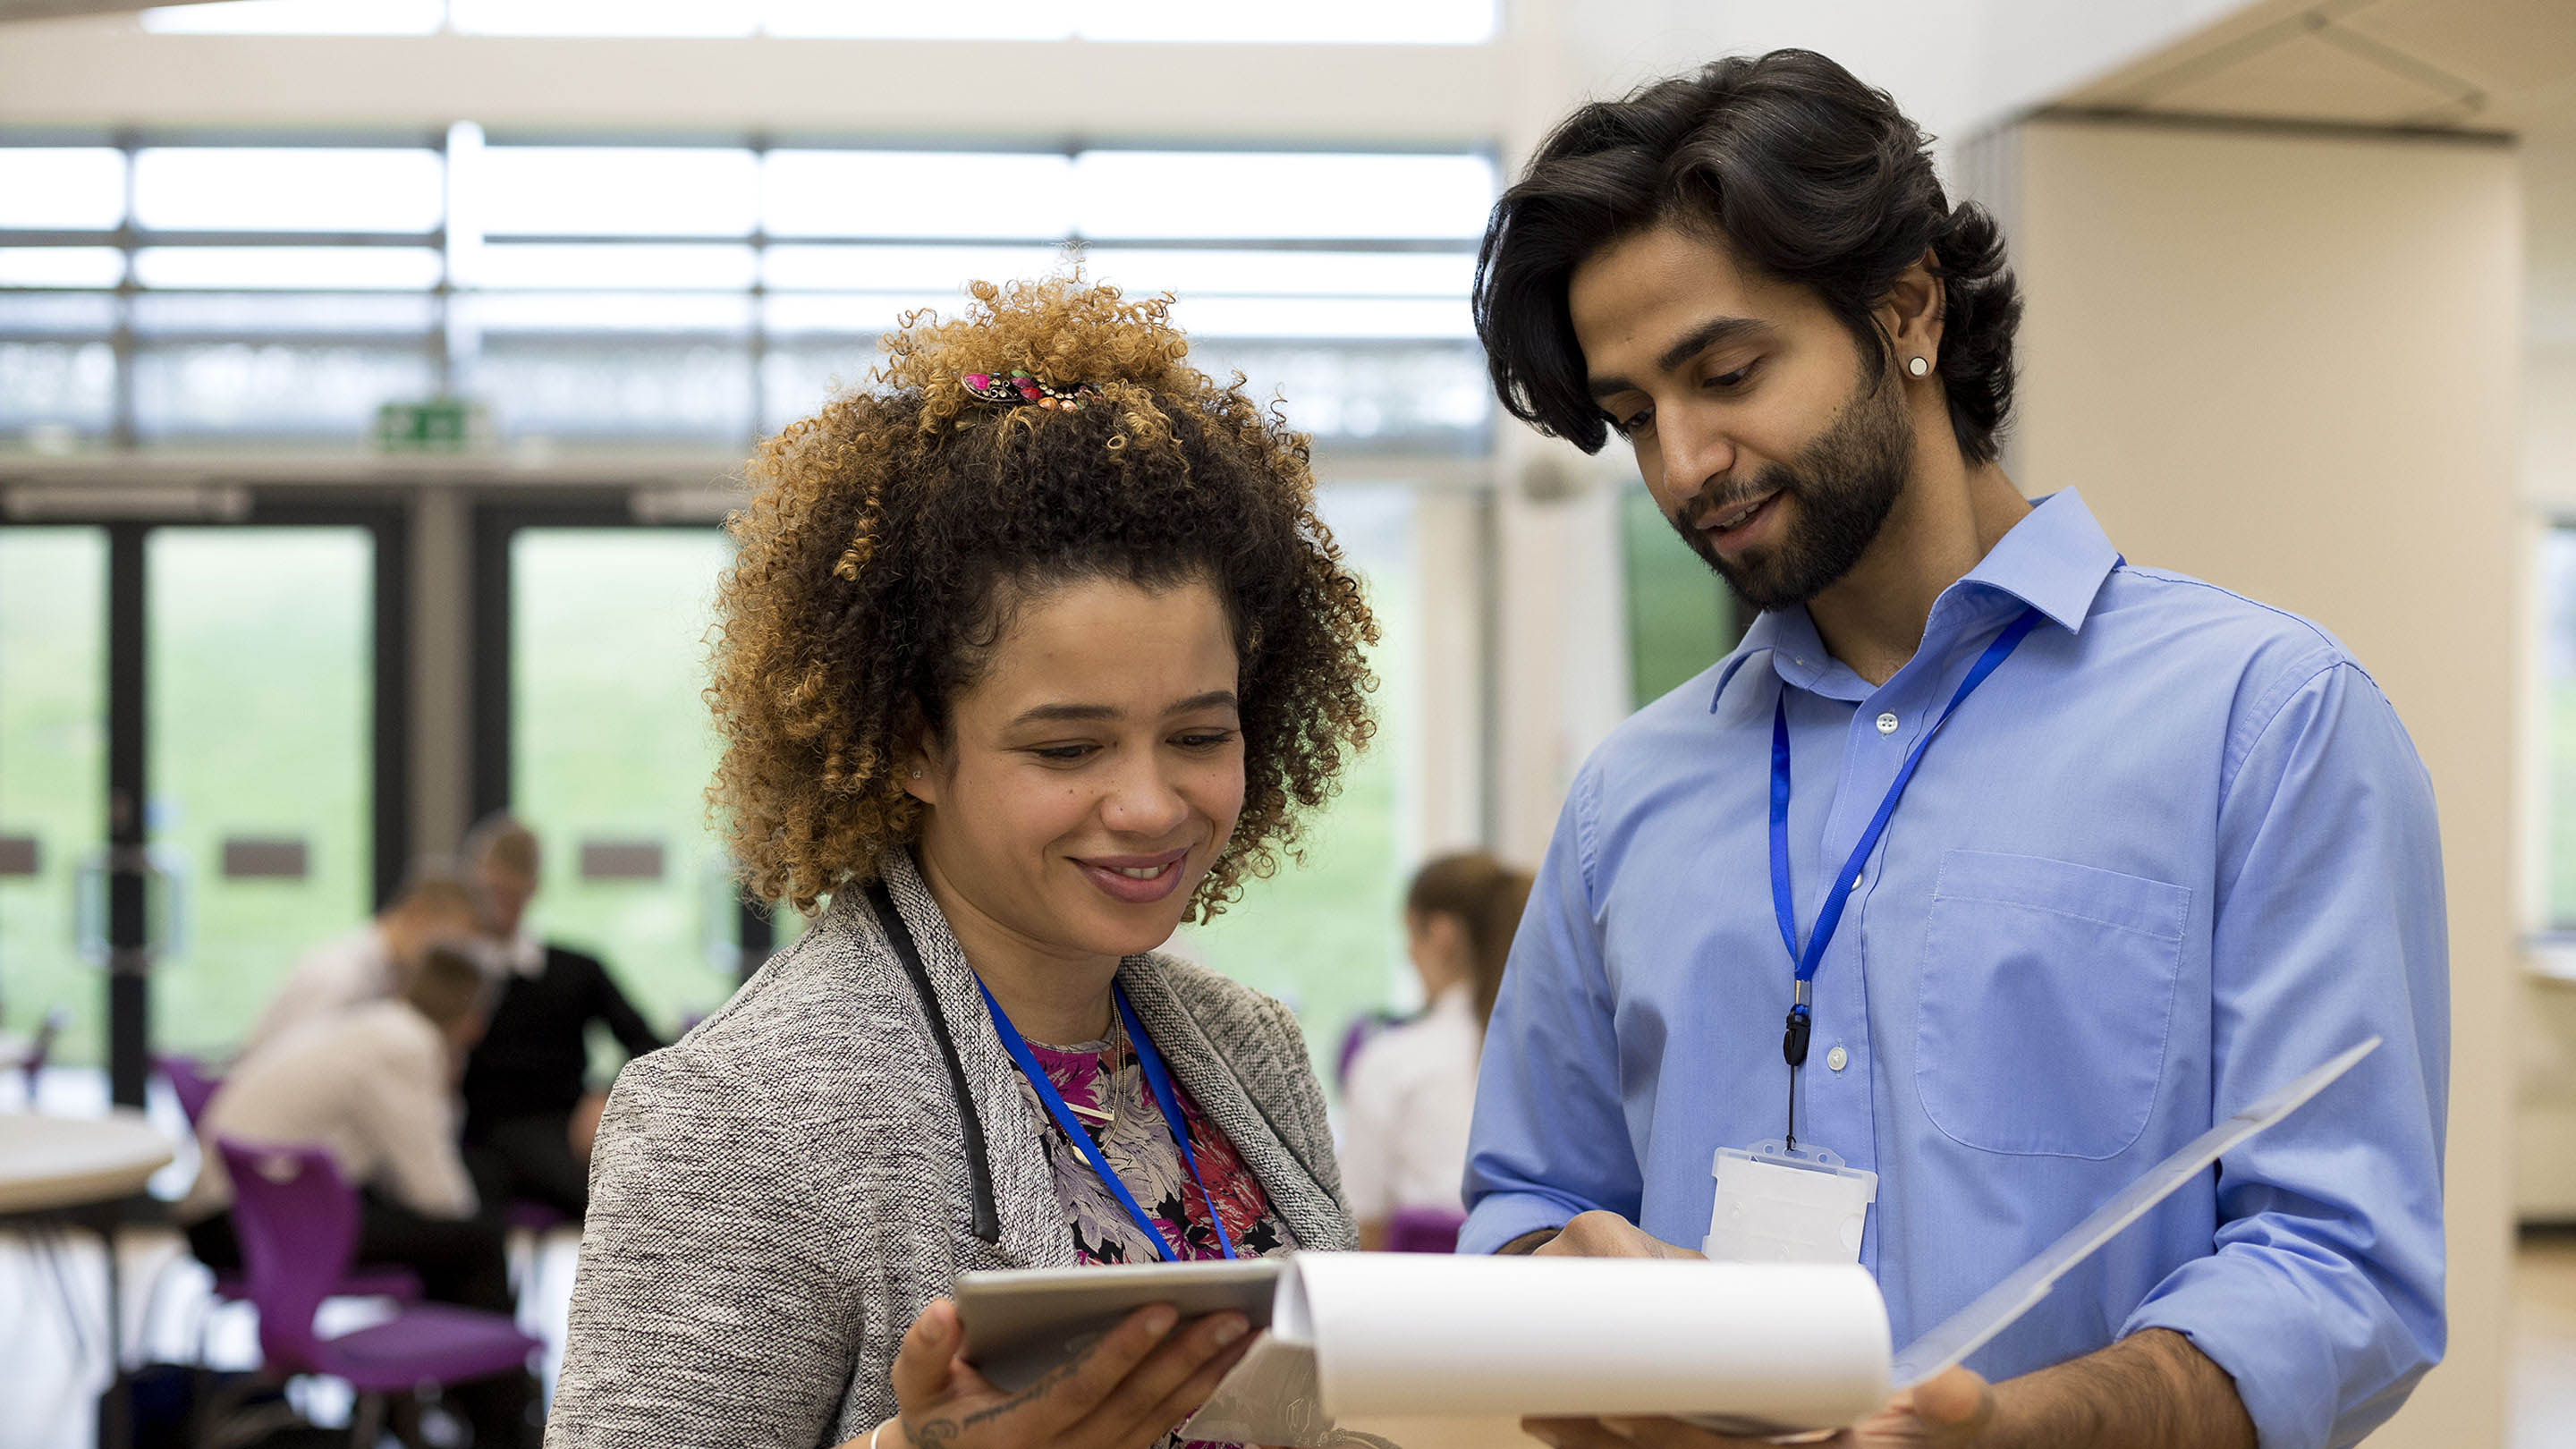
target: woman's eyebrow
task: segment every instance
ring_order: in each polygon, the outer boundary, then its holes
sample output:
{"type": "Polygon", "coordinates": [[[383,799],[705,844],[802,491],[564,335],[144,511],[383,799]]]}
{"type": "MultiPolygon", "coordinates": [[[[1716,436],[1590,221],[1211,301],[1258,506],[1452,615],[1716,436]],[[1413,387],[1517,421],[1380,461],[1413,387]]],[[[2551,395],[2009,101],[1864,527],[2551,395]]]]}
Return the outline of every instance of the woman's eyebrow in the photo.
{"type": "MultiPolygon", "coordinates": [[[[1032,707],[1014,718],[1009,724],[1016,726],[1033,723],[1114,721],[1123,718],[1123,712],[1111,704],[1051,703],[1032,707]]],[[[1167,717],[1215,707],[1236,708],[1240,706],[1236,694],[1229,690],[1216,690],[1189,697],[1173,704],[1164,712],[1167,717]]]]}
{"type": "Polygon", "coordinates": [[[1098,704],[1054,703],[1035,706],[1025,711],[1010,722],[1013,726],[1041,722],[1078,722],[1114,720],[1120,717],[1120,711],[1111,705],[1098,704]]]}
{"type": "Polygon", "coordinates": [[[1176,702],[1166,712],[1167,716],[1189,713],[1204,709],[1221,707],[1231,709],[1239,708],[1239,702],[1235,692],[1228,690],[1218,690],[1204,693],[1176,702]]]}

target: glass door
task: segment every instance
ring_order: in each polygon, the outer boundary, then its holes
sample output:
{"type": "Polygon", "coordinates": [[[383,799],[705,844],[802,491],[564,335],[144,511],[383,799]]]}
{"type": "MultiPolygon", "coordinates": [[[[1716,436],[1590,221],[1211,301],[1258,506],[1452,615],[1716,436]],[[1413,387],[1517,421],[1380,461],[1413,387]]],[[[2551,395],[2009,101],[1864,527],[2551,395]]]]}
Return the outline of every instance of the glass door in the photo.
{"type": "Polygon", "coordinates": [[[361,926],[372,912],[378,864],[372,834],[375,537],[364,526],[162,526],[146,538],[146,862],[172,888],[166,935],[156,943],[157,1049],[220,1059],[240,1043],[296,959],[315,943],[361,926]]]}
{"type": "Polygon", "coordinates": [[[80,881],[103,858],[102,804],[107,794],[107,587],[109,550],[107,530],[93,526],[13,526],[0,528],[0,1036],[12,1041],[11,1061],[30,1047],[50,1016],[59,1024],[49,1059],[58,1064],[96,1067],[104,1062],[105,1004],[94,963],[83,959],[74,904],[80,881]]]}
{"type": "Polygon", "coordinates": [[[156,515],[0,526],[0,1033],[27,1038],[58,1008],[66,1021],[48,1061],[107,1069],[112,1100],[139,1107],[155,1050],[222,1058],[237,1045],[299,955],[322,938],[359,927],[400,877],[404,822],[401,800],[406,739],[399,655],[401,518],[393,507],[247,503],[236,522],[197,523],[185,496],[156,515]]]}
{"type": "Polygon", "coordinates": [[[628,521],[622,503],[593,509],[487,514],[478,548],[504,566],[481,595],[483,688],[507,700],[504,709],[478,702],[484,736],[476,757],[481,809],[509,808],[541,841],[541,879],[529,919],[542,938],[598,956],[657,1030],[666,1033],[715,1007],[767,952],[767,917],[742,903],[704,797],[719,752],[704,692],[717,576],[731,559],[731,542],[713,525],[640,525],[628,521]]]}

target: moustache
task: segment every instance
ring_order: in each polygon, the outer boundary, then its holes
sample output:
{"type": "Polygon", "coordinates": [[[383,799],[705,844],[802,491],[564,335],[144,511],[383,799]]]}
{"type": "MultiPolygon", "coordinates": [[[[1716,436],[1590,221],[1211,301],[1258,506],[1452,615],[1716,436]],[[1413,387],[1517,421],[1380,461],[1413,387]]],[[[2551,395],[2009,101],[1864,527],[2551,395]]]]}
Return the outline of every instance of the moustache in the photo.
{"type": "Polygon", "coordinates": [[[1738,510],[1776,494],[1794,495],[1799,491],[1795,478],[1776,468],[1742,485],[1706,487],[1684,502],[1676,512],[1679,520],[1694,528],[1702,528],[1738,510]]]}

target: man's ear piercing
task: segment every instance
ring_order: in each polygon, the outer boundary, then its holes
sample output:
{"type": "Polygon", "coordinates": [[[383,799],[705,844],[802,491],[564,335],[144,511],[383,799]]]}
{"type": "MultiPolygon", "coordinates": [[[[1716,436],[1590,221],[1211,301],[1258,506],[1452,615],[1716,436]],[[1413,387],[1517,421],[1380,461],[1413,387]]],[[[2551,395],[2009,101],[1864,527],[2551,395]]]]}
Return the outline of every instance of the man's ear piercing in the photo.
{"type": "Polygon", "coordinates": [[[1926,376],[1930,370],[1929,360],[1921,356],[1915,356],[1908,361],[1907,370],[1911,376],[1918,379],[1926,376]]]}
{"type": "Polygon", "coordinates": [[[917,780],[923,778],[924,772],[918,768],[913,768],[910,773],[911,778],[917,780]]]}

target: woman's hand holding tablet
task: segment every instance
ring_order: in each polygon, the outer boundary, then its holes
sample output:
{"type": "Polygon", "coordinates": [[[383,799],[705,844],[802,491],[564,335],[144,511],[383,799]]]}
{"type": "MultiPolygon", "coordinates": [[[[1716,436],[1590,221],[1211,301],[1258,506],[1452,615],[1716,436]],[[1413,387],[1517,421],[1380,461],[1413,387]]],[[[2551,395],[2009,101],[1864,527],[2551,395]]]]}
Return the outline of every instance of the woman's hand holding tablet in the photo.
{"type": "Polygon", "coordinates": [[[1250,1344],[1250,1325],[1241,1313],[1219,1311],[1184,1323],[1173,1306],[1158,1303],[1137,1309],[1082,1352],[1058,1364],[1015,1392],[1001,1391],[963,1357],[964,1335],[954,1302],[943,1298],[930,1304],[907,1331],[891,1370],[901,1416],[842,1449],[1100,1449],[1148,1449],[1203,1404],[1250,1344]]]}

